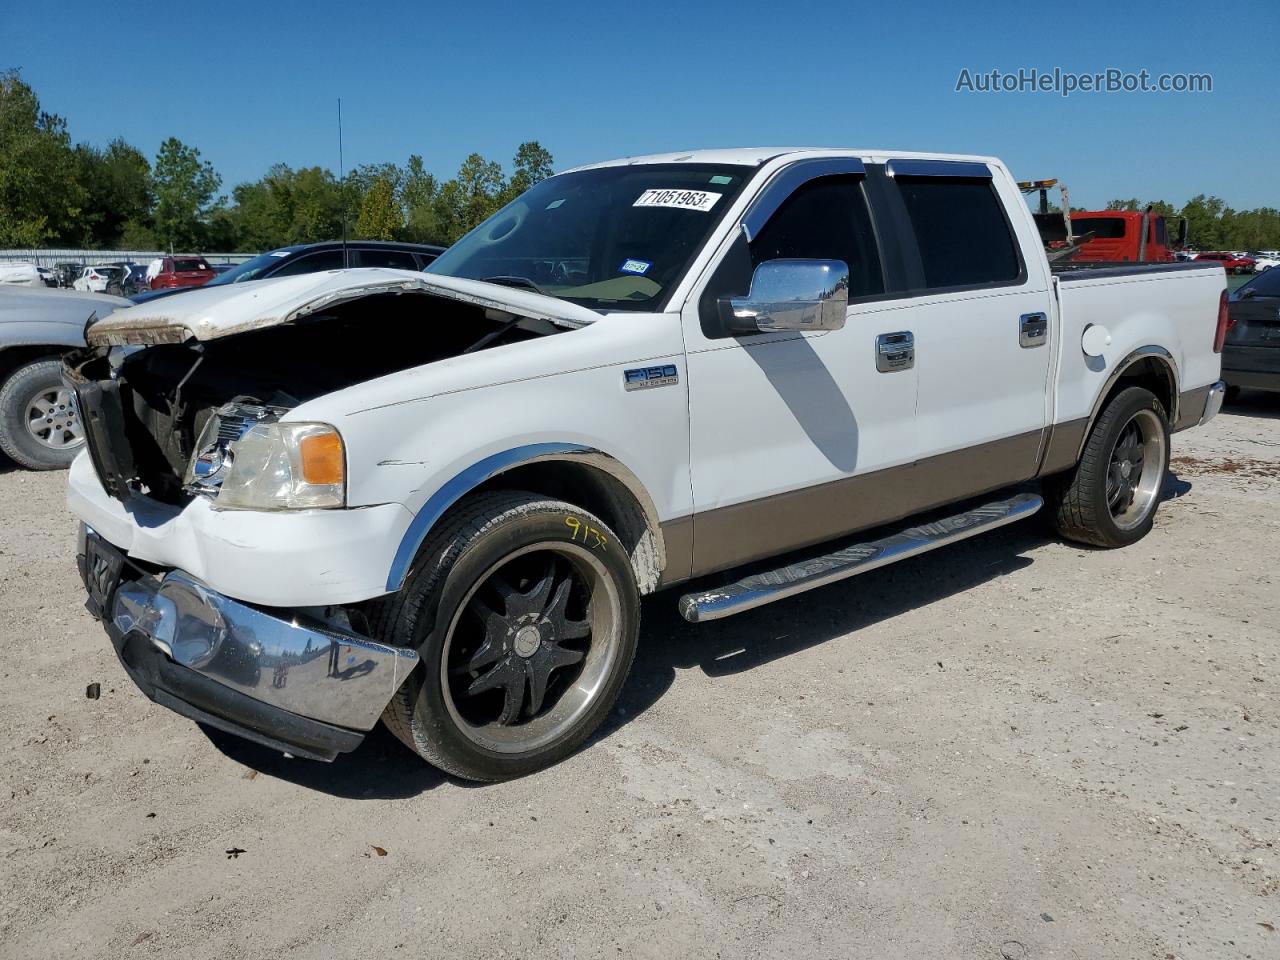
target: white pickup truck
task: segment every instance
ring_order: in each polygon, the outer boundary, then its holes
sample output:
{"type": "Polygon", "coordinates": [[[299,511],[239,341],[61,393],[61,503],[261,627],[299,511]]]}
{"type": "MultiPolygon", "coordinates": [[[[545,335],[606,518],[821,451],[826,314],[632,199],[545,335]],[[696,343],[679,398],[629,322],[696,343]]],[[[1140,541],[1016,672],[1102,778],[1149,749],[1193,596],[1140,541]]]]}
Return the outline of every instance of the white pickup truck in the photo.
{"type": "Polygon", "coordinates": [[[639,597],[687,582],[679,610],[694,623],[751,609],[1031,515],[1045,503],[1063,537],[1103,547],[1129,545],[1151,529],[1169,462],[1170,434],[1214,417],[1222,401],[1219,352],[1226,329],[1225,276],[1219,264],[1138,265],[1053,273],[1014,179],[995,158],[829,149],[741,149],[628,159],[570,170],[538,184],[459,241],[423,273],[361,268],[210,289],[117,312],[88,327],[89,349],[66,362],[88,442],[70,470],[69,506],[84,522],[79,560],[93,613],[102,620],[128,673],[150,697],[182,714],[299,756],[327,759],[356,747],[380,717],[420,756],[460,777],[494,780],[528,773],[566,756],[599,726],[624,683],[639,637],[639,597]]]}

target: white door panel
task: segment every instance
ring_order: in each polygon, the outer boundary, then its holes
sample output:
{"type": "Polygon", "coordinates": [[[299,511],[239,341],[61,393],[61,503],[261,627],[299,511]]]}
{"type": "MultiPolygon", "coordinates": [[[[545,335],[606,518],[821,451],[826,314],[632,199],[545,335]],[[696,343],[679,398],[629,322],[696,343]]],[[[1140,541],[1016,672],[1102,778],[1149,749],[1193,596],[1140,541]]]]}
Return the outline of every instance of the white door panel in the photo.
{"type": "MultiPolygon", "coordinates": [[[[1048,312],[1048,294],[1042,290],[1005,292],[983,296],[932,297],[914,301],[906,311],[903,327],[915,333],[916,361],[919,374],[917,426],[922,458],[1040,430],[1047,421],[1050,336],[1044,336],[1041,346],[1020,347],[1019,324],[1022,315],[1048,312]]],[[[1034,457],[1026,464],[1028,477],[1035,469],[1034,457]]]]}
{"type": "MultiPolygon", "coordinates": [[[[915,458],[914,421],[916,374],[914,369],[879,374],[875,364],[875,337],[885,330],[877,313],[850,313],[844,330],[801,336],[742,337],[723,347],[724,341],[705,341],[706,349],[691,349],[687,358],[690,399],[690,437],[695,512],[708,510],[911,462],[915,458]]],[[[685,330],[699,326],[696,311],[692,309],[685,330]]]]}

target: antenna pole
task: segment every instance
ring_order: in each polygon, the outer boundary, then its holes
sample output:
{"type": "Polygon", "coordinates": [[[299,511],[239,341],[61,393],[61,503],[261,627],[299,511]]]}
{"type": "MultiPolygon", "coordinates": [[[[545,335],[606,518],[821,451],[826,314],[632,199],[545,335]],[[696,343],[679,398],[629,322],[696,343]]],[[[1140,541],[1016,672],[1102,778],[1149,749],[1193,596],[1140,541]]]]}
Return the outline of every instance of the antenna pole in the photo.
{"type": "Polygon", "coordinates": [[[347,186],[345,179],[343,151],[342,113],[341,98],[339,97],[337,101],[338,135],[339,167],[339,178],[342,201],[342,236],[343,268],[349,267],[349,259],[347,243],[347,186]]]}

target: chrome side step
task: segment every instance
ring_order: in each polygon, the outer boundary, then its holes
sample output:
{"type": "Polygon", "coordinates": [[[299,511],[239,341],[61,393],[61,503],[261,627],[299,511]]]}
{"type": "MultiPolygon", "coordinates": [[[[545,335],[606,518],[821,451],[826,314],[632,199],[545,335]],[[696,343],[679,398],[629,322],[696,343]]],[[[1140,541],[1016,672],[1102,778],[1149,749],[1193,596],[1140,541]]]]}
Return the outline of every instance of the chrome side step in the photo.
{"type": "Polygon", "coordinates": [[[746,577],[729,585],[702,593],[685,594],[679,601],[680,612],[687,621],[697,623],[718,619],[742,612],[942,547],[1030,516],[1041,508],[1044,500],[1036,494],[1020,493],[1010,498],[981,505],[956,515],[906,529],[878,540],[849,545],[831,553],[746,577]]]}

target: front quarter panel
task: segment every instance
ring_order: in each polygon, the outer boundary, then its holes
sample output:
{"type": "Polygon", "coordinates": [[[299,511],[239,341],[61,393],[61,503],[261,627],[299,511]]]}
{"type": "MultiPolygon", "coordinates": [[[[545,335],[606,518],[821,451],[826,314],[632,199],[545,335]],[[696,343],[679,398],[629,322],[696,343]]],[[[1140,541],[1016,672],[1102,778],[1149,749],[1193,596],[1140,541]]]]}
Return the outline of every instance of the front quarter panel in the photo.
{"type": "MultiPolygon", "coordinates": [[[[661,522],[687,515],[691,508],[688,463],[688,396],[679,317],[667,314],[615,314],[584,328],[463,356],[392,375],[318,399],[293,410],[290,419],[330,422],[339,428],[346,448],[350,507],[399,502],[417,515],[446,484],[463,491],[486,478],[483,462],[508,466],[557,457],[557,451],[597,450],[614,460],[642,486],[661,522]],[[675,378],[649,388],[626,390],[624,371],[651,367],[675,367],[675,378]]],[[[420,538],[427,532],[418,526],[411,533],[420,538]]]]}

